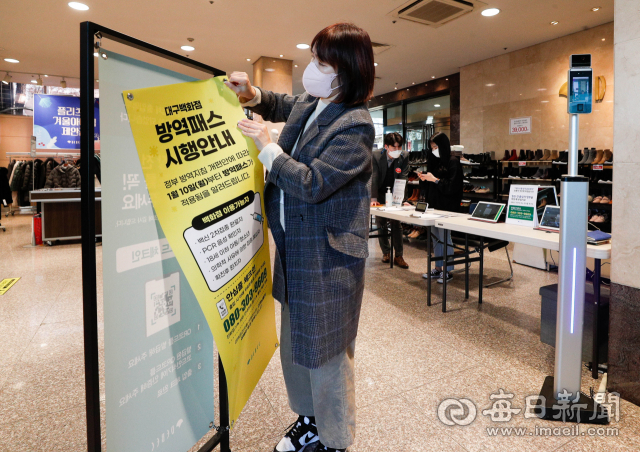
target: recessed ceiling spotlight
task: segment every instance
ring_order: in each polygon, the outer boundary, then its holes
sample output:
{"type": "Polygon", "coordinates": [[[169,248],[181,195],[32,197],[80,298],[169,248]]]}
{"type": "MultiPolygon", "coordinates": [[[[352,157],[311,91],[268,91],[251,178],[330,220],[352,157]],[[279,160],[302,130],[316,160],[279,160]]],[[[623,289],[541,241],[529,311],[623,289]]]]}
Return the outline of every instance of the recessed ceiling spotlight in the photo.
{"type": "Polygon", "coordinates": [[[550,24],[554,25],[558,25],[560,23],[557,21],[552,21],[550,24]]]}
{"type": "Polygon", "coordinates": [[[374,66],[376,66],[377,68],[378,64],[377,62],[376,62],[374,62],[374,66]]]}
{"type": "Polygon", "coordinates": [[[607,38],[602,38],[602,41],[605,41],[606,39],[607,38]]]}
{"type": "Polygon", "coordinates": [[[310,46],[308,44],[300,43],[302,44],[298,44],[295,46],[299,49],[308,49],[310,46]]]}
{"type": "Polygon", "coordinates": [[[11,58],[5,58],[4,61],[10,63],[19,63],[19,60],[11,58]]]}
{"type": "Polygon", "coordinates": [[[248,61],[251,61],[251,59],[249,58],[245,59],[248,61]]]}
{"type": "Polygon", "coordinates": [[[434,107],[439,107],[442,105],[438,104],[434,104],[434,107]]]}
{"type": "Polygon", "coordinates": [[[491,83],[489,83],[484,86],[490,87],[495,86],[495,84],[491,83]]]}
{"type": "Polygon", "coordinates": [[[96,52],[94,52],[93,55],[94,57],[98,57],[100,55],[96,52]]]}
{"type": "Polygon", "coordinates": [[[433,79],[435,79],[435,76],[430,77],[433,79]]]}
{"type": "Polygon", "coordinates": [[[412,82],[412,85],[415,85],[415,82],[412,82]]]}
{"type": "Polygon", "coordinates": [[[500,9],[496,8],[489,8],[482,11],[481,14],[486,17],[491,17],[496,15],[500,13],[500,9]]]}
{"type": "Polygon", "coordinates": [[[591,8],[591,11],[595,12],[599,11],[602,7],[595,7],[591,8]]]}
{"type": "Polygon", "coordinates": [[[196,49],[192,46],[184,45],[186,46],[181,46],[181,49],[185,51],[193,51],[196,49]]]}
{"type": "Polygon", "coordinates": [[[45,74],[44,76],[45,78],[49,77],[49,76],[45,74]]]}
{"type": "Polygon", "coordinates": [[[546,101],[541,101],[541,103],[547,103],[550,101],[544,100],[546,101]]]}
{"type": "Polygon", "coordinates": [[[285,56],[281,54],[280,57],[281,58],[283,58],[285,56]]]}
{"type": "Polygon", "coordinates": [[[268,72],[275,72],[275,69],[271,68],[266,68],[265,71],[268,72]]]}
{"type": "Polygon", "coordinates": [[[297,68],[299,66],[297,64],[293,66],[297,68]]]}
{"type": "Polygon", "coordinates": [[[87,5],[79,2],[69,2],[68,5],[70,7],[77,10],[84,11],[88,10],[89,8],[87,5]]]}
{"type": "Polygon", "coordinates": [[[540,88],[540,89],[537,90],[539,91],[545,91],[548,89],[544,88],[540,88]]]}

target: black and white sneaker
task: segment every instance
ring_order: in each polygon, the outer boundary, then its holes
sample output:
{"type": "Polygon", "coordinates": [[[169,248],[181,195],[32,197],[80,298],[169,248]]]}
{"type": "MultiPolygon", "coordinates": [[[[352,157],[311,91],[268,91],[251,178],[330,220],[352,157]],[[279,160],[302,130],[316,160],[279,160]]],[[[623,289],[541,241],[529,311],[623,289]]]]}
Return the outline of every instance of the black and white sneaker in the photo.
{"type": "MultiPolygon", "coordinates": [[[[439,284],[443,284],[444,281],[443,272],[440,272],[440,274],[437,280],[437,281],[439,284]]],[[[453,279],[452,273],[450,272],[446,272],[447,283],[453,279]]]]}
{"type": "Polygon", "coordinates": [[[441,271],[438,270],[434,268],[435,269],[432,269],[430,273],[426,273],[421,276],[425,279],[430,279],[439,278],[441,274],[441,271]]]}
{"type": "Polygon", "coordinates": [[[288,431],[275,448],[273,452],[300,452],[309,444],[319,441],[319,439],[314,417],[299,416],[298,420],[291,424],[288,431]]]}

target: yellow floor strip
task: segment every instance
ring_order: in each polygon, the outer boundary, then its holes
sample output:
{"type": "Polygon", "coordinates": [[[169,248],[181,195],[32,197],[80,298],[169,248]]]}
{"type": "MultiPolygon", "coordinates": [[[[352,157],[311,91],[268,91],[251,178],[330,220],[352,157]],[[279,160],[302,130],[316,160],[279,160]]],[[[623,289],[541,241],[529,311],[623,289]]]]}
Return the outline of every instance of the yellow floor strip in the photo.
{"type": "Polygon", "coordinates": [[[20,278],[6,278],[8,279],[3,279],[0,283],[0,295],[4,295],[20,278]]]}

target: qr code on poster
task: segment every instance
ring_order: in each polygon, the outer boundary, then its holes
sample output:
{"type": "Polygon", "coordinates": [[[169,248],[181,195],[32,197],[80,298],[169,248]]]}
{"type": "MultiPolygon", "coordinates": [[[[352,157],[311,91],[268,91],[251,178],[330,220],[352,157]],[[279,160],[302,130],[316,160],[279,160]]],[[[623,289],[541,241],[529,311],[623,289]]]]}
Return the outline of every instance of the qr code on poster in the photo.
{"type": "Polygon", "coordinates": [[[160,279],[148,281],[145,285],[146,319],[146,331],[148,337],[180,321],[180,274],[177,272],[160,279]]]}
{"type": "Polygon", "coordinates": [[[166,316],[170,316],[174,314],[175,310],[173,303],[173,298],[175,291],[175,287],[172,287],[167,290],[163,292],[157,293],[152,294],[152,299],[154,307],[154,313],[152,321],[152,324],[154,324],[160,319],[166,316]]]}

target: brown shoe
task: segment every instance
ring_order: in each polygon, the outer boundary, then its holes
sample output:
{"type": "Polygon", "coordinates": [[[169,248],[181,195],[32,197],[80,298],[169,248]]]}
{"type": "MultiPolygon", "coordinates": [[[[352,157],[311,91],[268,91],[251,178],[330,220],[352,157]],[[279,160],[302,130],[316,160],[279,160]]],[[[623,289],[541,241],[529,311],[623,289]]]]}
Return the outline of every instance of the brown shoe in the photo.
{"type": "Polygon", "coordinates": [[[382,260],[383,263],[389,263],[390,261],[390,255],[391,254],[387,253],[383,255],[382,260]]]}
{"type": "Polygon", "coordinates": [[[394,259],[394,265],[399,267],[403,269],[407,269],[410,267],[409,266],[405,261],[402,256],[396,256],[394,259]]]}

